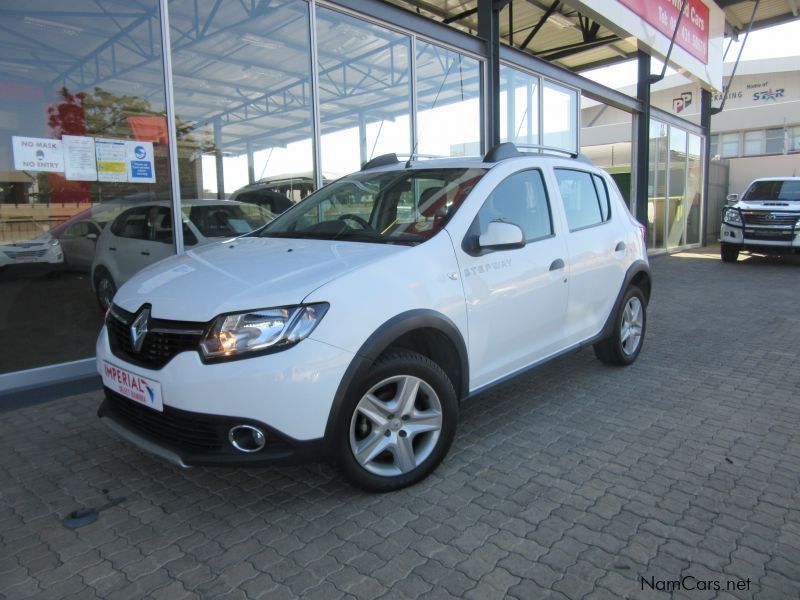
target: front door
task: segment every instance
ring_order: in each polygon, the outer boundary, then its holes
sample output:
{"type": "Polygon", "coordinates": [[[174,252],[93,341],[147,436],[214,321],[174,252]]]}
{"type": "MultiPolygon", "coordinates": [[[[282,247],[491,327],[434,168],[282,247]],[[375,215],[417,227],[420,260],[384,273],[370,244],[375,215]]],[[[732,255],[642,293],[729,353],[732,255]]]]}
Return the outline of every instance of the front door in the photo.
{"type": "Polygon", "coordinates": [[[468,314],[471,389],[479,388],[546,357],[560,349],[568,296],[567,255],[563,238],[557,234],[541,172],[536,168],[512,174],[499,184],[486,200],[472,225],[462,246],[456,249],[465,292],[468,314]],[[516,224],[524,231],[525,247],[506,250],[489,251],[480,249],[476,240],[493,220],[516,224]]]}

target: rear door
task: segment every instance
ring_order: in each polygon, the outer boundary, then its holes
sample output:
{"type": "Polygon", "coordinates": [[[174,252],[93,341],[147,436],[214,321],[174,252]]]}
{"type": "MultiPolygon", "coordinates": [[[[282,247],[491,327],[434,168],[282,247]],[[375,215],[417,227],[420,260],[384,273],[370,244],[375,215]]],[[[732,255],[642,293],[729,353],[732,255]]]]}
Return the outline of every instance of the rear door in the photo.
{"type": "Polygon", "coordinates": [[[569,288],[566,273],[567,252],[563,236],[558,235],[542,173],[539,169],[528,169],[514,174],[502,181],[486,199],[457,252],[468,310],[471,388],[481,387],[547,356],[560,349],[569,288]],[[526,244],[521,248],[491,251],[477,247],[477,239],[493,220],[517,224],[523,231],[526,244]]]}
{"type": "Polygon", "coordinates": [[[554,168],[558,192],[562,201],[568,229],[566,240],[569,256],[570,295],[566,315],[565,334],[569,345],[576,344],[599,333],[611,311],[624,279],[626,267],[626,237],[621,215],[614,214],[608,186],[602,177],[588,171],[569,168],[554,168]]]}

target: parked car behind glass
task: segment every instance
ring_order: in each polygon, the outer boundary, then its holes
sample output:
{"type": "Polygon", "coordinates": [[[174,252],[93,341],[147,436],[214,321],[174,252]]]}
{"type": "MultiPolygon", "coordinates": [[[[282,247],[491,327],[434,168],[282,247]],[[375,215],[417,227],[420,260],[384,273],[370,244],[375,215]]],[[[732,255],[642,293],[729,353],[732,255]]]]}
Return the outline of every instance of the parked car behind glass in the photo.
{"type": "MultiPolygon", "coordinates": [[[[173,254],[174,250],[171,207],[168,202],[153,202],[138,205],[123,212],[100,234],[92,267],[92,282],[99,304],[104,310],[109,307],[118,287],[143,268],[173,254]]],[[[188,249],[245,234],[264,225],[275,216],[271,212],[254,205],[225,200],[219,201],[195,200],[182,203],[184,246],[188,249]]]]}

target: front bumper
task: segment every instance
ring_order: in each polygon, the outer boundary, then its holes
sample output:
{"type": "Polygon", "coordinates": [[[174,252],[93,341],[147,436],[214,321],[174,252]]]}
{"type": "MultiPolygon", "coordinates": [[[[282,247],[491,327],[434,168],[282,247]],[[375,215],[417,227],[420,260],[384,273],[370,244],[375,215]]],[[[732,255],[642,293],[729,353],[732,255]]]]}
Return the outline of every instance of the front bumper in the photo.
{"type": "Polygon", "coordinates": [[[160,383],[164,413],[136,404],[108,389],[99,414],[102,419],[112,421],[114,429],[122,428],[130,435],[122,435],[140,447],[182,466],[206,464],[248,464],[268,462],[296,462],[316,459],[320,454],[334,398],[341,380],[354,356],[346,351],[309,338],[282,352],[216,364],[203,364],[197,351],[181,351],[160,369],[149,369],[129,363],[111,352],[105,325],[99,335],[96,347],[98,369],[101,373],[105,362],[160,383]],[[256,424],[275,443],[254,454],[239,452],[226,442],[228,429],[235,424],[256,424]],[[181,426],[189,421],[224,440],[213,447],[191,447],[181,435],[181,426]],[[130,414],[134,409],[145,413],[130,414]]]}
{"type": "Polygon", "coordinates": [[[293,464],[323,459],[325,455],[325,447],[323,439],[302,441],[291,439],[262,423],[249,419],[212,415],[183,411],[165,406],[163,414],[127,399],[105,387],[105,398],[98,410],[98,415],[103,423],[124,439],[142,450],[183,468],[194,466],[257,466],[265,464],[293,464]],[[255,426],[265,432],[266,442],[264,448],[255,453],[244,453],[235,449],[228,441],[228,433],[231,427],[244,424],[255,426]]]}
{"type": "Polygon", "coordinates": [[[775,229],[771,231],[761,228],[748,226],[744,228],[729,225],[722,223],[720,231],[720,242],[740,246],[744,249],[763,249],[767,251],[777,251],[781,250],[800,251],[800,234],[791,229],[775,229]]]}

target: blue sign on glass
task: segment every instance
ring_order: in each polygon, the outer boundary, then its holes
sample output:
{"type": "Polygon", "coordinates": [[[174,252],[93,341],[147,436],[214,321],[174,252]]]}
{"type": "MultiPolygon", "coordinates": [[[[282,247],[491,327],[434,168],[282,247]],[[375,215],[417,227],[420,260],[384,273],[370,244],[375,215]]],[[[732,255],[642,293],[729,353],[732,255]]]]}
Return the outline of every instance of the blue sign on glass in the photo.
{"type": "Polygon", "coordinates": [[[134,160],[130,162],[131,170],[131,180],[142,179],[153,179],[153,164],[149,161],[134,160]]]}

